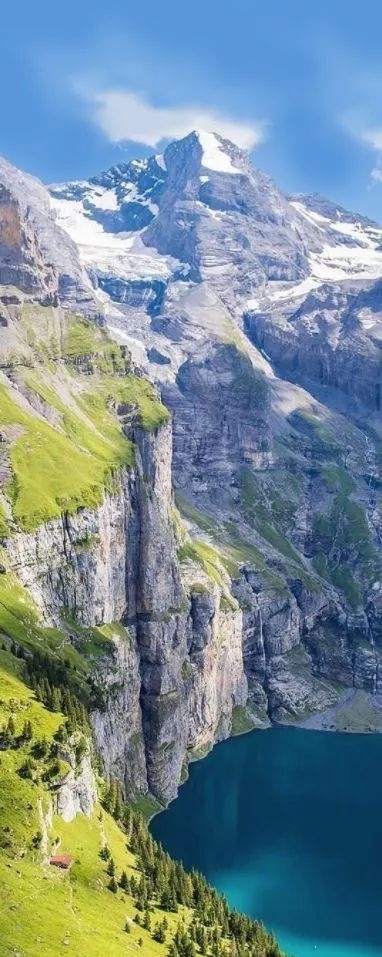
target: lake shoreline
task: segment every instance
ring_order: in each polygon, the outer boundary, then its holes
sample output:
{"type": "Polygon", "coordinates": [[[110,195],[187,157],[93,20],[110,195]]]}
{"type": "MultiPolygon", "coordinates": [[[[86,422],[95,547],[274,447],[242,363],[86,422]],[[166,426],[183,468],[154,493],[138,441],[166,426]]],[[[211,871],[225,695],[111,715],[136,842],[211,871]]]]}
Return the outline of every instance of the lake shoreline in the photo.
{"type": "Polygon", "coordinates": [[[274,726],[289,727],[296,727],[306,730],[315,730],[334,733],[361,734],[382,734],[382,698],[371,694],[360,689],[352,688],[345,690],[335,705],[321,712],[314,713],[305,718],[294,721],[279,722],[274,726]]]}

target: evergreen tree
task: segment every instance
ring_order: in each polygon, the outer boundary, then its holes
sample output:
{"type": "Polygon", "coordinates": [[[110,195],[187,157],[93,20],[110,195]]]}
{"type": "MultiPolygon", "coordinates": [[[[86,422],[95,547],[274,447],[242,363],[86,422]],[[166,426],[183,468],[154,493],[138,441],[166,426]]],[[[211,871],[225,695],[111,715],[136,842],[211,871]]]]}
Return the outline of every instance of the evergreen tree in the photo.
{"type": "Polygon", "coordinates": [[[33,729],[31,721],[27,718],[24,722],[22,733],[22,738],[26,740],[31,740],[33,736],[33,729]]]}
{"type": "Polygon", "coordinates": [[[117,793],[116,787],[116,783],[115,778],[111,777],[109,782],[109,786],[104,797],[103,801],[103,805],[108,812],[113,815],[115,810],[116,799],[117,793]]]}
{"type": "Polygon", "coordinates": [[[159,943],[165,943],[166,937],[166,926],[164,921],[161,921],[156,927],[153,934],[153,938],[159,943]]]}
{"type": "Polygon", "coordinates": [[[179,957],[179,954],[176,945],[174,941],[171,941],[168,948],[167,953],[167,957],[179,957]]]}
{"type": "Polygon", "coordinates": [[[20,776],[26,779],[34,780],[36,773],[36,763],[31,756],[28,756],[25,761],[20,768],[20,776]]]}
{"type": "Polygon", "coordinates": [[[115,796],[114,809],[113,814],[116,820],[119,821],[123,819],[124,805],[122,792],[120,784],[116,780],[115,787],[115,796]]]}
{"type": "Polygon", "coordinates": [[[57,712],[61,711],[62,705],[62,697],[60,689],[58,687],[54,687],[52,690],[51,696],[49,704],[50,710],[57,712]]]}
{"type": "Polygon", "coordinates": [[[11,714],[10,716],[7,725],[7,731],[8,735],[10,738],[14,738],[16,731],[15,723],[14,718],[11,714]]]}
{"type": "Polygon", "coordinates": [[[68,737],[67,732],[66,724],[62,723],[59,727],[55,735],[55,740],[61,743],[62,742],[66,742],[68,737]]]}
{"type": "Polygon", "coordinates": [[[123,822],[126,833],[129,839],[130,837],[132,819],[132,815],[131,810],[128,805],[124,805],[123,812],[123,822]]]}

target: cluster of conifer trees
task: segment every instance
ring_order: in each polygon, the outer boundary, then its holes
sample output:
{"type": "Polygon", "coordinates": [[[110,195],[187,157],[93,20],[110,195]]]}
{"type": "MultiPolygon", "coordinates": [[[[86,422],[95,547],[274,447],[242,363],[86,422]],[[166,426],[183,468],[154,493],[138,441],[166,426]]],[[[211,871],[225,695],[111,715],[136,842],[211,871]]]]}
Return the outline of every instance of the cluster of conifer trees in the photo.
{"type": "Polygon", "coordinates": [[[5,750],[19,747],[27,741],[31,740],[33,736],[33,730],[31,720],[25,720],[20,734],[16,734],[16,727],[13,715],[10,715],[8,721],[0,730],[0,749],[5,750]]]}
{"type": "Polygon", "coordinates": [[[136,857],[138,872],[130,877],[124,871],[119,877],[106,847],[102,853],[107,862],[107,872],[110,878],[109,889],[116,894],[119,888],[131,895],[137,908],[136,923],[152,933],[153,939],[166,943],[167,922],[165,917],[152,928],[152,912],[154,905],[174,914],[181,913],[175,935],[168,948],[168,957],[196,957],[200,954],[204,957],[281,957],[282,953],[273,935],[268,933],[262,924],[230,908],[225,898],[207,883],[203,875],[195,871],[187,873],[181,863],[174,861],[164,849],[153,839],[143,818],[123,802],[119,783],[112,779],[106,792],[103,803],[106,809],[114,815],[126,833],[129,848],[136,857]],[[191,920],[185,919],[183,908],[191,910],[191,920]]]}
{"type": "Polygon", "coordinates": [[[91,731],[88,715],[88,710],[90,702],[90,691],[85,682],[81,683],[76,679],[68,665],[39,650],[28,652],[20,645],[12,643],[9,648],[15,656],[24,661],[25,667],[25,678],[28,684],[35,692],[37,699],[43,703],[50,711],[61,712],[68,718],[66,725],[69,734],[79,730],[90,735],[91,731]]]}

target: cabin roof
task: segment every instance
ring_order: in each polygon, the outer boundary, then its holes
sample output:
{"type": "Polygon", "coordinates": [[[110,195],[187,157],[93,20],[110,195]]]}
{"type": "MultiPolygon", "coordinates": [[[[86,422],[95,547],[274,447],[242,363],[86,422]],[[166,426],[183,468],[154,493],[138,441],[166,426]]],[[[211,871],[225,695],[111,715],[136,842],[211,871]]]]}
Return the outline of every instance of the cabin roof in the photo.
{"type": "Polygon", "coordinates": [[[52,855],[50,858],[50,864],[66,869],[70,867],[73,863],[74,859],[70,854],[60,854],[58,855],[52,855]]]}

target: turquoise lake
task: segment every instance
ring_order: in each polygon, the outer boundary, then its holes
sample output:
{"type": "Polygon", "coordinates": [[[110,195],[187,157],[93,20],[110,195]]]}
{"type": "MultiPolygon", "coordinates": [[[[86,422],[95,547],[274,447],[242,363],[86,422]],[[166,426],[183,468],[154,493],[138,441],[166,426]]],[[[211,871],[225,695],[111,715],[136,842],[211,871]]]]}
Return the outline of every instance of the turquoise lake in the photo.
{"type": "Polygon", "coordinates": [[[195,867],[203,872],[210,882],[226,895],[231,905],[263,920],[269,929],[274,930],[281,945],[292,957],[374,957],[382,955],[382,735],[336,734],[288,728],[255,732],[223,742],[203,761],[190,765],[190,777],[169,809],[154,819],[150,827],[154,837],[188,868],[195,867]]]}

